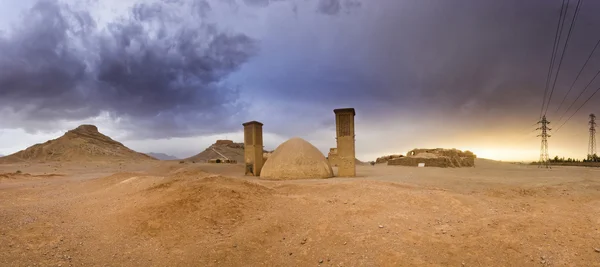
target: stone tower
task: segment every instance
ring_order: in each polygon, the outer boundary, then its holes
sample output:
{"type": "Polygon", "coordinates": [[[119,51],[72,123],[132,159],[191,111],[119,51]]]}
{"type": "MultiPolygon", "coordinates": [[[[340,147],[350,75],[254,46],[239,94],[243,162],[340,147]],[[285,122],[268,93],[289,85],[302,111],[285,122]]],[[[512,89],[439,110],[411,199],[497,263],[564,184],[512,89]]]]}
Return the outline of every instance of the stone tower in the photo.
{"type": "Polygon", "coordinates": [[[244,128],[244,143],[245,171],[245,175],[254,176],[260,176],[260,172],[264,164],[263,159],[263,145],[262,128],[263,124],[259,122],[255,121],[251,121],[243,124],[244,128]]]}
{"type": "Polygon", "coordinates": [[[338,176],[347,177],[351,177],[356,176],[355,157],[355,135],[354,124],[355,110],[352,108],[345,108],[343,109],[335,109],[334,111],[336,118],[336,128],[337,154],[338,176]]]}

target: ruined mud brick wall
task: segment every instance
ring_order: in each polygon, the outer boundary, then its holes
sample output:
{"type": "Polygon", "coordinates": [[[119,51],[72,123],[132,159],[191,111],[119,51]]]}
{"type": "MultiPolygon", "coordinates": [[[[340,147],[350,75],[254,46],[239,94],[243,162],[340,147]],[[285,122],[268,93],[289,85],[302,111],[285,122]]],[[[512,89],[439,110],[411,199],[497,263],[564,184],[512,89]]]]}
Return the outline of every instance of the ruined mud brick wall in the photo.
{"type": "Polygon", "coordinates": [[[445,168],[450,167],[454,167],[453,163],[452,163],[450,158],[445,157],[435,158],[420,158],[408,157],[399,158],[393,159],[388,161],[388,165],[407,166],[412,166],[417,167],[419,163],[425,163],[425,167],[440,167],[445,168]]]}
{"type": "Polygon", "coordinates": [[[331,148],[328,154],[328,156],[327,158],[329,162],[332,167],[334,166],[338,166],[339,162],[339,158],[337,150],[337,148],[331,148]]]}
{"type": "Polygon", "coordinates": [[[393,159],[401,158],[405,156],[402,155],[390,155],[386,156],[380,157],[376,159],[375,163],[379,164],[383,163],[387,163],[389,161],[393,159]]]}
{"type": "Polygon", "coordinates": [[[438,148],[434,149],[416,149],[412,150],[407,153],[407,156],[414,156],[423,153],[428,153],[435,154],[440,156],[455,157],[471,157],[475,158],[476,156],[470,151],[463,151],[455,149],[447,149],[438,148]]]}
{"type": "Polygon", "coordinates": [[[394,159],[388,161],[388,165],[414,166],[418,166],[418,163],[425,163],[425,167],[474,167],[476,155],[469,151],[462,151],[455,149],[444,149],[438,148],[436,149],[415,149],[408,152],[406,157],[402,158],[394,159]]]}

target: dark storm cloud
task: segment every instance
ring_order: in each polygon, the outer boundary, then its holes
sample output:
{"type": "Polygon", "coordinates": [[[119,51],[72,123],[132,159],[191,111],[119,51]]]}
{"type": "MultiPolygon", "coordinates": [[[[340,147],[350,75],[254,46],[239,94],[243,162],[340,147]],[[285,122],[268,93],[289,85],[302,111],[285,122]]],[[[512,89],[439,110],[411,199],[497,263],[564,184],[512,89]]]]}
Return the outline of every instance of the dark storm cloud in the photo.
{"type": "Polygon", "coordinates": [[[319,0],[318,7],[318,11],[325,14],[335,14],[339,13],[341,9],[341,5],[340,0],[319,0]]]}
{"type": "Polygon", "coordinates": [[[361,2],[356,0],[319,0],[317,6],[317,11],[322,14],[332,15],[336,15],[344,10],[349,11],[353,9],[361,6],[361,2]]]}
{"type": "Polygon", "coordinates": [[[202,18],[210,8],[206,1],[185,1],[189,6],[181,7],[183,1],[169,1],[134,5],[130,16],[113,22],[104,30],[98,29],[88,13],[75,11],[54,1],[40,1],[27,13],[22,25],[0,39],[0,106],[26,122],[12,122],[12,127],[26,127],[31,123],[44,123],[55,119],[78,120],[106,112],[123,123],[122,127],[135,129],[147,137],[175,136],[226,131],[239,125],[231,120],[243,107],[238,100],[239,91],[226,85],[224,79],[248,60],[257,51],[253,40],[243,34],[224,34],[213,25],[203,22],[202,18]]]}
{"type": "Polygon", "coordinates": [[[68,40],[69,36],[86,36],[90,29],[94,27],[93,22],[87,14],[77,14],[66,8],[62,9],[54,3],[48,2],[40,2],[31,9],[27,20],[10,35],[0,39],[0,50],[4,52],[0,56],[0,102],[4,108],[11,108],[18,112],[28,112],[33,117],[44,120],[56,116],[56,109],[64,110],[57,115],[65,115],[67,119],[72,116],[88,116],[94,113],[81,104],[81,99],[87,98],[82,87],[89,78],[88,67],[79,53],[80,49],[73,43],[68,40]]]}
{"type": "Polygon", "coordinates": [[[243,0],[244,3],[251,6],[265,7],[268,6],[271,1],[269,0],[243,0]]]}
{"type": "MultiPolygon", "coordinates": [[[[281,57],[289,63],[274,75],[259,73],[270,78],[257,81],[263,88],[272,83],[279,91],[274,95],[282,99],[289,97],[313,106],[326,105],[330,106],[351,105],[363,111],[372,110],[370,117],[378,120],[382,111],[413,112],[417,114],[434,111],[446,114],[480,117],[527,115],[533,120],[539,113],[561,1],[526,1],[464,0],[456,1],[430,0],[426,1],[363,1],[360,9],[344,21],[327,21],[317,34],[307,28],[295,29],[295,34],[304,36],[285,44],[286,50],[279,51],[277,42],[272,42],[273,57],[281,57]]],[[[600,17],[596,16],[600,6],[596,1],[585,1],[568,48],[552,101],[554,109],[566,92],[577,71],[600,36],[597,30],[600,26],[600,17]]],[[[591,71],[581,76],[587,82],[600,66],[596,59],[588,67],[591,71]]],[[[338,6],[334,1],[323,1],[324,13],[335,13],[338,6]]],[[[567,29],[577,1],[570,1],[567,29]]],[[[568,32],[565,28],[562,43],[568,32]]],[[[573,90],[581,90],[581,85],[573,90]]]]}
{"type": "MultiPolygon", "coordinates": [[[[297,13],[298,4],[304,4],[308,3],[316,6],[316,12],[321,14],[328,15],[336,15],[343,11],[347,11],[348,12],[353,9],[357,8],[361,6],[360,0],[313,0],[309,1],[303,0],[241,0],[245,5],[255,7],[266,7],[273,3],[280,3],[287,2],[293,4],[292,9],[294,13],[297,13]]],[[[222,0],[232,4],[236,4],[236,0],[222,0]]]]}
{"type": "Polygon", "coordinates": [[[97,67],[97,77],[100,87],[105,88],[101,96],[117,114],[121,113],[138,118],[147,118],[159,126],[168,121],[173,130],[187,128],[186,123],[211,123],[216,131],[223,130],[224,126],[217,123],[236,113],[241,106],[229,106],[237,100],[237,92],[220,84],[226,76],[248,60],[253,51],[253,41],[245,35],[227,35],[219,32],[211,25],[184,24],[174,29],[172,24],[181,22],[174,17],[165,18],[165,11],[151,5],[148,13],[143,5],[137,5],[133,14],[146,14],[126,23],[114,23],[108,26],[108,33],[100,39],[97,67]],[[144,24],[156,25],[151,34],[144,30],[144,24]],[[180,125],[173,125],[177,116],[185,118],[180,125]],[[196,113],[203,113],[205,117],[200,117],[196,113]]]}
{"type": "MultiPolygon", "coordinates": [[[[438,103],[445,111],[465,111],[476,115],[488,112],[496,116],[499,111],[510,115],[516,112],[530,114],[535,119],[535,111],[541,104],[556,25],[560,8],[560,1],[460,1],[458,5],[439,1],[436,5],[426,4],[414,7],[415,17],[397,21],[401,24],[420,22],[423,27],[403,27],[408,34],[403,42],[394,40],[393,43],[406,50],[392,60],[400,60],[402,56],[414,68],[404,79],[409,80],[413,89],[430,102],[438,103]],[[430,19],[426,24],[415,16],[424,16],[430,19]],[[413,53],[419,56],[412,59],[407,52],[413,53]]],[[[565,93],[565,85],[570,83],[575,76],[575,72],[600,36],[594,29],[600,26],[600,19],[595,15],[600,5],[589,1],[579,18],[563,64],[553,101],[565,93]]],[[[572,0],[567,17],[569,23],[577,1],[572,0]]],[[[383,60],[379,67],[391,67],[392,63],[383,60]]],[[[385,29],[391,29],[393,25],[388,25],[385,29]]],[[[562,41],[567,33],[565,28],[562,41]]]]}

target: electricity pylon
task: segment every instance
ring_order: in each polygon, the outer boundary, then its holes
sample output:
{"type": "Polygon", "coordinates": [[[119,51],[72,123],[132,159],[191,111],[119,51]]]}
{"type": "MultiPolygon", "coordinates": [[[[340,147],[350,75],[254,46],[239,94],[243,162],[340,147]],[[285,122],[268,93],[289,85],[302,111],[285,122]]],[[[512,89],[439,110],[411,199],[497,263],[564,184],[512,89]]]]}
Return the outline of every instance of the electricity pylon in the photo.
{"type": "Polygon", "coordinates": [[[595,126],[596,128],[596,123],[595,121],[596,117],[594,114],[590,114],[589,117],[590,118],[589,125],[590,126],[589,131],[590,136],[589,137],[588,156],[588,160],[595,160],[596,150],[596,136],[595,138],[596,131],[595,126]]]}
{"type": "Polygon", "coordinates": [[[541,134],[537,136],[542,138],[541,143],[540,158],[538,168],[543,168],[541,167],[550,168],[549,161],[548,144],[548,140],[546,140],[550,137],[549,132],[551,130],[548,126],[550,123],[546,118],[545,114],[540,121],[537,123],[542,125],[540,126],[542,127],[537,128],[537,130],[541,130],[541,134]]]}

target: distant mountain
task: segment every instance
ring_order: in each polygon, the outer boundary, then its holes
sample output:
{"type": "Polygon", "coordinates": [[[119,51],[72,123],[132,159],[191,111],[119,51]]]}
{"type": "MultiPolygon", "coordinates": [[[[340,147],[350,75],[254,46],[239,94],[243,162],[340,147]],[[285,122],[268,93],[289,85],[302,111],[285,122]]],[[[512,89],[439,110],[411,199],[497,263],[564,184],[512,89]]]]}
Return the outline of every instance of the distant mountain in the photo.
{"type": "Polygon", "coordinates": [[[69,131],[59,138],[35,145],[11,155],[0,158],[0,162],[10,163],[11,162],[34,161],[82,161],[105,160],[156,160],[145,154],[139,153],[128,148],[122,144],[99,132],[97,127],[93,125],[82,125],[74,129],[69,131]]]}
{"type": "Polygon", "coordinates": [[[151,152],[146,154],[154,158],[161,160],[177,160],[178,158],[174,156],[163,153],[157,153],[151,152]]]}

